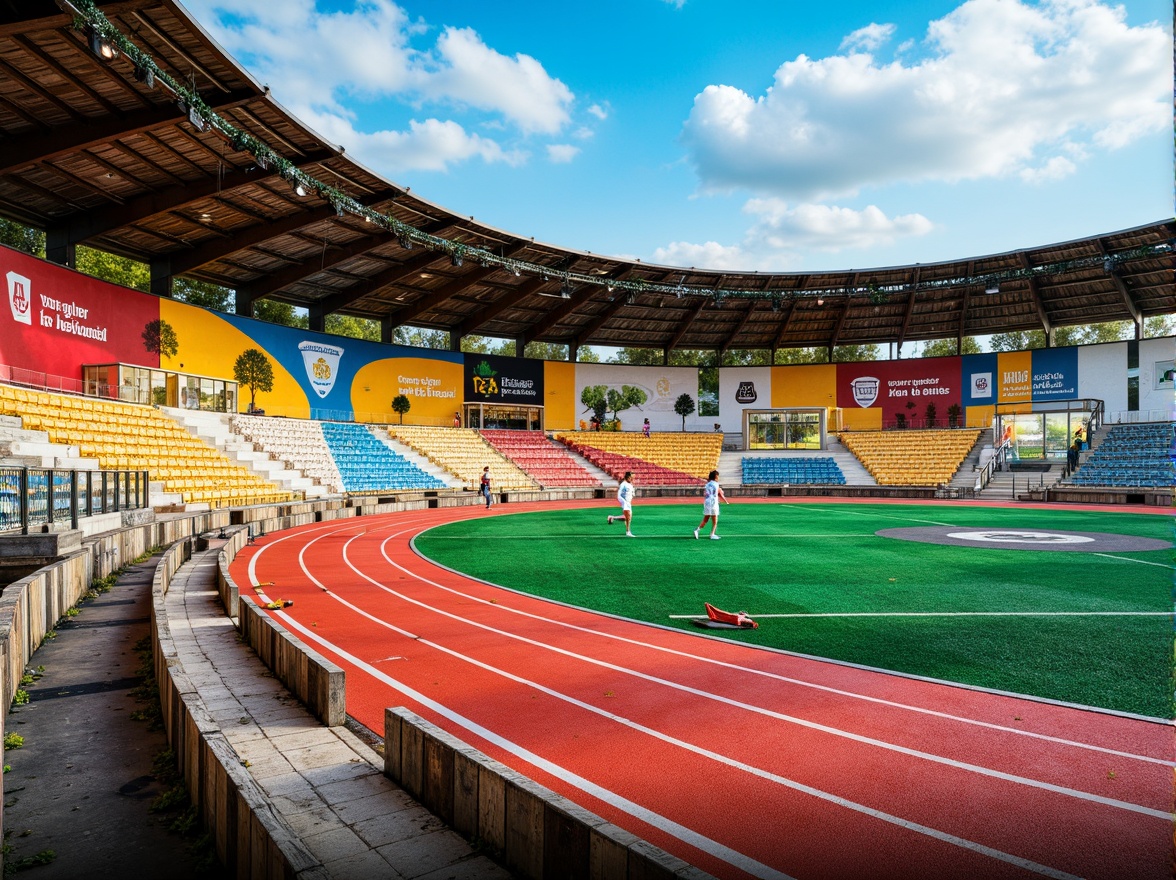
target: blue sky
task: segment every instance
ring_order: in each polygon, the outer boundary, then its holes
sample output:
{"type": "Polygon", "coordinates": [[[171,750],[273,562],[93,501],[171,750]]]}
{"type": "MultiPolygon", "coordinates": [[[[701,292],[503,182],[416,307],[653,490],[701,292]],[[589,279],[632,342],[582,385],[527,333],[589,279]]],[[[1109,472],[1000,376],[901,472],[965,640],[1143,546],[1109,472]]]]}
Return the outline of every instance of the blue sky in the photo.
{"type": "Polygon", "coordinates": [[[948,260],[1061,241],[1156,222],[1173,214],[1171,5],[1151,0],[1115,5],[1085,1],[843,2],[826,6],[782,0],[608,0],[594,3],[337,0],[188,0],[197,19],[291,111],[368,167],[430,201],[508,231],[566,247],[681,266],[788,271],[859,268],[948,260]]]}

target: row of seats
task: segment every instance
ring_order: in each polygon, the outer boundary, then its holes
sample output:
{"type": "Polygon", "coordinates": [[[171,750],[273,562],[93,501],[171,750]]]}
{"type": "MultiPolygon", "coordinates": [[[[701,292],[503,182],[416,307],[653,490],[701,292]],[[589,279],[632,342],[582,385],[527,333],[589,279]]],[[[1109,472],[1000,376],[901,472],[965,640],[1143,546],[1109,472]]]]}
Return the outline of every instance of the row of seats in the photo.
{"type": "Polygon", "coordinates": [[[742,481],[745,485],[754,484],[821,484],[846,485],[845,475],[832,457],[743,457],[742,462],[742,481]]]}
{"type": "Polygon", "coordinates": [[[321,422],[322,434],[338,467],[344,490],[350,492],[366,492],[411,489],[444,489],[444,484],[406,459],[372,434],[367,426],[351,423],[321,422]]]}
{"type": "Polygon", "coordinates": [[[255,449],[269,453],[271,457],[289,463],[332,493],[344,492],[343,478],[323,434],[322,423],[315,420],[279,418],[251,415],[235,415],[230,420],[230,428],[253,444],[255,449]]]}
{"type": "Polygon", "coordinates": [[[872,431],[842,432],[839,441],[860,460],[863,466],[880,485],[913,486],[932,486],[949,483],[979,439],[980,429],[922,429],[918,430],[872,431]]]}
{"type": "MultiPolygon", "coordinates": [[[[575,449],[590,448],[650,463],[669,470],[683,473],[698,478],[705,478],[711,470],[717,469],[722,447],[722,435],[713,433],[693,433],[659,432],[646,437],[640,432],[623,432],[593,431],[557,433],[555,439],[575,449]]],[[[590,456],[584,455],[591,461],[596,464],[590,456]]]]}
{"type": "Polygon", "coordinates": [[[483,468],[490,466],[492,485],[495,491],[527,491],[539,488],[538,483],[506,457],[495,449],[474,429],[395,425],[386,428],[390,437],[404,444],[461,480],[467,489],[478,489],[483,468]]]}
{"type": "Polygon", "coordinates": [[[37,392],[0,384],[0,414],[20,417],[25,428],[44,431],[52,443],[77,446],[84,456],[97,459],[103,469],[148,470],[153,481],[162,482],[165,492],[180,494],[185,503],[208,503],[214,506],[240,506],[293,500],[293,495],[229,459],[153,407],[46,392],[37,392]]]}
{"type": "Polygon", "coordinates": [[[621,480],[625,472],[632,472],[636,484],[650,486],[680,486],[701,485],[704,480],[691,474],[663,467],[641,459],[605,451],[587,446],[577,446],[564,440],[582,456],[615,479],[621,480]]]}
{"type": "Polygon", "coordinates": [[[1079,468],[1066,482],[1080,486],[1104,486],[1120,488],[1171,488],[1174,484],[1173,452],[1176,436],[1172,423],[1142,423],[1138,424],[1112,426],[1102,441],[1079,468]]]}
{"type": "Polygon", "coordinates": [[[544,487],[596,487],[601,484],[577,462],[571,458],[566,449],[553,444],[542,431],[481,430],[481,436],[493,447],[516,464],[522,470],[544,487]]]}

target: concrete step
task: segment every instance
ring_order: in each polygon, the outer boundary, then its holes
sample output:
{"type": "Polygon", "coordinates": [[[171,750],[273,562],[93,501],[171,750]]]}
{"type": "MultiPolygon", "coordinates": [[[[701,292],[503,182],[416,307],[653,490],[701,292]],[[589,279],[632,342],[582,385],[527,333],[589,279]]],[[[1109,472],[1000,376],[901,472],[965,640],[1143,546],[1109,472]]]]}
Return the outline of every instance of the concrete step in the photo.
{"type": "Polygon", "coordinates": [[[603,470],[592,464],[592,463],[569,447],[552,440],[557,446],[561,446],[575,462],[585,469],[593,478],[597,480],[605,487],[614,488],[618,485],[618,481],[603,470]]]}
{"type": "Polygon", "coordinates": [[[427,474],[442,482],[446,486],[450,488],[464,488],[465,484],[463,480],[406,445],[392,438],[385,429],[378,427],[371,427],[373,435],[392,450],[427,474]]]}

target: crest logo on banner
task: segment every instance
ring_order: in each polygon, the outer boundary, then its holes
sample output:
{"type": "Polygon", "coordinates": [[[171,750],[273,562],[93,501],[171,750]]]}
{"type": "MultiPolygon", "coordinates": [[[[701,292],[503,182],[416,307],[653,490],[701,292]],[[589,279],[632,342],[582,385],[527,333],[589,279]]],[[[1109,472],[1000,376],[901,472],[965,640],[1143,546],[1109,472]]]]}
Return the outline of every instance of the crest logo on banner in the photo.
{"type": "Polygon", "coordinates": [[[320,398],[324,398],[332,391],[338,371],[339,361],[344,352],[344,348],[315,342],[305,341],[298,345],[310,383],[320,398]]]}
{"type": "Polygon", "coordinates": [[[876,377],[860,377],[852,381],[851,386],[855,402],[861,407],[867,408],[873,405],[877,399],[880,382],[876,377]]]}
{"type": "Polygon", "coordinates": [[[752,381],[741,381],[738,386],[735,396],[736,402],[743,404],[754,403],[757,399],[757,394],[752,381]]]}
{"type": "Polygon", "coordinates": [[[31,279],[11,271],[6,274],[8,293],[13,320],[31,326],[31,279]]]}
{"type": "Polygon", "coordinates": [[[988,373],[974,373],[971,375],[972,391],[971,396],[974,398],[986,398],[992,396],[992,375],[989,371],[988,373]]]}

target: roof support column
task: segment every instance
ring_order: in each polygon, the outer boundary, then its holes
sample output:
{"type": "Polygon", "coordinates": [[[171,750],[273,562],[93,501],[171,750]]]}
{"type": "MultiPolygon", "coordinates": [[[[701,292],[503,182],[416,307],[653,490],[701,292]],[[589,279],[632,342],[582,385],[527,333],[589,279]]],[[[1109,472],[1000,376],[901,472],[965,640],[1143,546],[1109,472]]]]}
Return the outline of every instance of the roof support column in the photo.
{"type": "Polygon", "coordinates": [[[462,352],[461,343],[464,336],[458,332],[458,328],[453,328],[450,332],[450,345],[449,350],[453,352],[462,352]]]}
{"type": "Polygon", "coordinates": [[[579,346],[573,339],[568,345],[569,357],[569,361],[572,363],[576,363],[578,358],[579,346]]]}
{"type": "Polygon", "coordinates": [[[58,227],[50,227],[46,233],[46,258],[51,262],[71,268],[76,268],[76,245],[71,239],[68,227],[64,228],[58,227]]]}
{"type": "Polygon", "coordinates": [[[321,333],[325,332],[325,313],[321,305],[313,305],[308,307],[308,329],[312,331],[321,333]]]}
{"type": "Polygon", "coordinates": [[[394,333],[396,325],[392,321],[390,316],[385,316],[380,318],[380,341],[385,344],[392,344],[394,337],[394,333]]]}
{"type": "Polygon", "coordinates": [[[150,292],[157,296],[169,298],[173,297],[173,278],[170,259],[164,257],[150,260],[150,292]]]}
{"type": "Polygon", "coordinates": [[[235,293],[235,314],[245,317],[254,317],[254,305],[257,299],[249,292],[243,289],[238,288],[235,293]]]}

